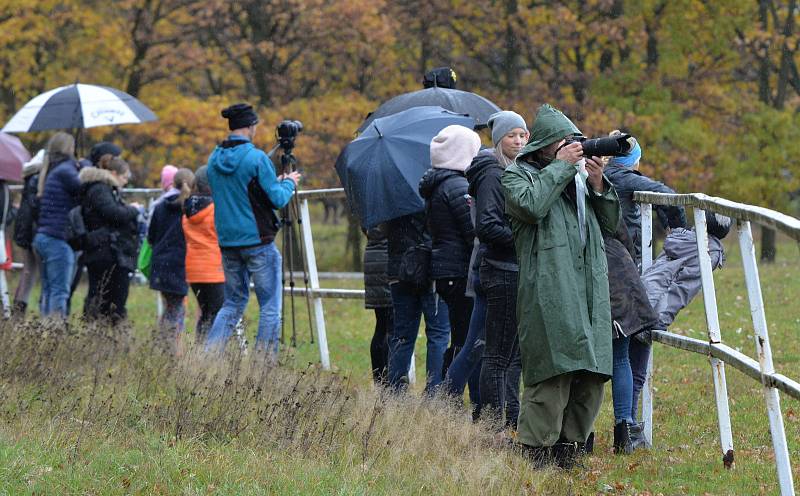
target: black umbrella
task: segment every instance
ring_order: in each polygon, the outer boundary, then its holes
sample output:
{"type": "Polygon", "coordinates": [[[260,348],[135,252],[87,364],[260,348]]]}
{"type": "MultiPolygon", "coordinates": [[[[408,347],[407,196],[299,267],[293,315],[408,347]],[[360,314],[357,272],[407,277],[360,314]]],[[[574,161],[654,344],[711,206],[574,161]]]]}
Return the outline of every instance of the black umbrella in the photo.
{"type": "Polygon", "coordinates": [[[385,102],[376,110],[368,116],[358,129],[359,133],[363,132],[374,119],[388,116],[414,107],[427,106],[439,106],[457,113],[469,115],[473,119],[476,128],[485,127],[490,115],[501,110],[498,106],[489,100],[477,94],[460,90],[437,87],[432,87],[399,95],[385,102]]]}
{"type": "Polygon", "coordinates": [[[37,96],[31,100],[17,112],[1,131],[8,133],[28,132],[58,129],[83,129],[100,126],[139,123],[156,120],[155,114],[137,99],[126,93],[110,87],[82,84],[73,84],[51,90],[37,96]]]}
{"type": "Polygon", "coordinates": [[[427,106],[410,109],[387,117],[374,120],[362,134],[345,147],[336,162],[336,168],[351,207],[360,220],[363,227],[368,229],[386,221],[424,210],[424,203],[418,192],[418,184],[423,174],[431,167],[430,154],[430,142],[441,130],[450,125],[460,125],[473,129],[473,118],[436,107],[427,106]]]}

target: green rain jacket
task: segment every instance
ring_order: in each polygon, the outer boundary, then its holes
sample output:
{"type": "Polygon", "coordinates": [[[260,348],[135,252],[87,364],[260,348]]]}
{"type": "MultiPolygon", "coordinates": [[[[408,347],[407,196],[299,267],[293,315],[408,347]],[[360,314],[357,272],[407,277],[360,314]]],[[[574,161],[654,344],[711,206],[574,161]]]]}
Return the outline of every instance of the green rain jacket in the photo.
{"type": "MultiPolygon", "coordinates": [[[[586,221],[587,226],[586,245],[582,250],[576,204],[563,192],[576,176],[576,167],[558,159],[540,170],[520,160],[506,169],[501,180],[506,200],[506,212],[511,221],[519,267],[519,284],[517,306],[520,351],[522,356],[524,385],[532,385],[561,374],[584,370],[610,377],[612,373],[612,332],[607,263],[604,249],[603,232],[614,234],[621,214],[615,190],[604,177],[605,191],[598,195],[587,182],[586,221]]],[[[538,147],[529,145],[522,154],[538,147]]]]}

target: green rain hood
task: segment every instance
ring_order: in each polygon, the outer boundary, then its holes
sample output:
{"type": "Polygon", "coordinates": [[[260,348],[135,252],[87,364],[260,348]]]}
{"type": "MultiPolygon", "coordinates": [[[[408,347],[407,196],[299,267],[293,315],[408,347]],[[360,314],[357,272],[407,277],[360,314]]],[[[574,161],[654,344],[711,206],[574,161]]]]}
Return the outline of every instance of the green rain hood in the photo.
{"type": "Polygon", "coordinates": [[[581,134],[576,125],[560,111],[548,104],[544,104],[538,110],[529,141],[526,145],[520,152],[519,156],[523,157],[535,151],[562,139],[567,135],[576,134],[581,134]]]}

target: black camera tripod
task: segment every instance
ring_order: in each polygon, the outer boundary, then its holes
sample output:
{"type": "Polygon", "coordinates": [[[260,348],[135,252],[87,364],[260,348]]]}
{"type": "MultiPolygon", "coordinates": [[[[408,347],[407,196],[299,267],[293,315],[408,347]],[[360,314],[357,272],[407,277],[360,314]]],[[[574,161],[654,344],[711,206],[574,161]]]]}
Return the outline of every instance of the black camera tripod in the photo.
{"type": "MultiPolygon", "coordinates": [[[[298,250],[301,259],[310,337],[310,342],[314,344],[313,321],[311,315],[311,295],[309,289],[308,263],[305,254],[305,249],[300,232],[302,225],[298,195],[297,190],[287,205],[281,210],[283,231],[282,236],[283,240],[282,289],[287,285],[286,277],[288,272],[288,282],[292,325],[291,346],[296,348],[297,342],[296,330],[295,281],[294,273],[295,265],[295,250],[298,250]]],[[[283,139],[279,146],[281,150],[281,169],[284,174],[295,172],[297,168],[297,161],[292,152],[292,146],[287,146],[283,139]]],[[[285,303],[282,307],[281,334],[281,343],[284,343],[284,335],[286,306],[285,303]]]]}

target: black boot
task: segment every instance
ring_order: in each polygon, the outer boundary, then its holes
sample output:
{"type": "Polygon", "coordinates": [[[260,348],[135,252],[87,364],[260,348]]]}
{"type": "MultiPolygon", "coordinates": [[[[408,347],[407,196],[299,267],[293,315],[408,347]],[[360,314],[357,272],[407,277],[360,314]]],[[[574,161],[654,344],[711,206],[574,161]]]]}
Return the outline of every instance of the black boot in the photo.
{"type": "Polygon", "coordinates": [[[23,301],[14,301],[11,311],[12,317],[22,319],[24,319],[27,307],[27,303],[23,301]]]}
{"type": "Polygon", "coordinates": [[[614,431],[613,449],[615,454],[629,454],[633,453],[634,448],[631,440],[630,425],[625,421],[615,424],[614,431]]]}
{"type": "Polygon", "coordinates": [[[565,470],[569,470],[577,466],[582,466],[578,463],[585,450],[585,443],[571,442],[557,442],[552,448],[552,454],[554,462],[558,467],[565,470]]]}
{"type": "Polygon", "coordinates": [[[641,449],[650,449],[650,443],[648,443],[644,435],[644,426],[642,422],[637,423],[629,425],[630,436],[630,440],[634,450],[641,449]]]}
{"type": "Polygon", "coordinates": [[[584,450],[583,450],[585,454],[592,454],[593,452],[593,447],[595,436],[595,434],[593,430],[589,435],[585,443],[584,444],[584,450]]]}
{"type": "Polygon", "coordinates": [[[534,447],[519,443],[518,446],[523,456],[527,458],[531,462],[535,469],[540,469],[545,468],[553,464],[553,456],[551,447],[534,447]]]}

